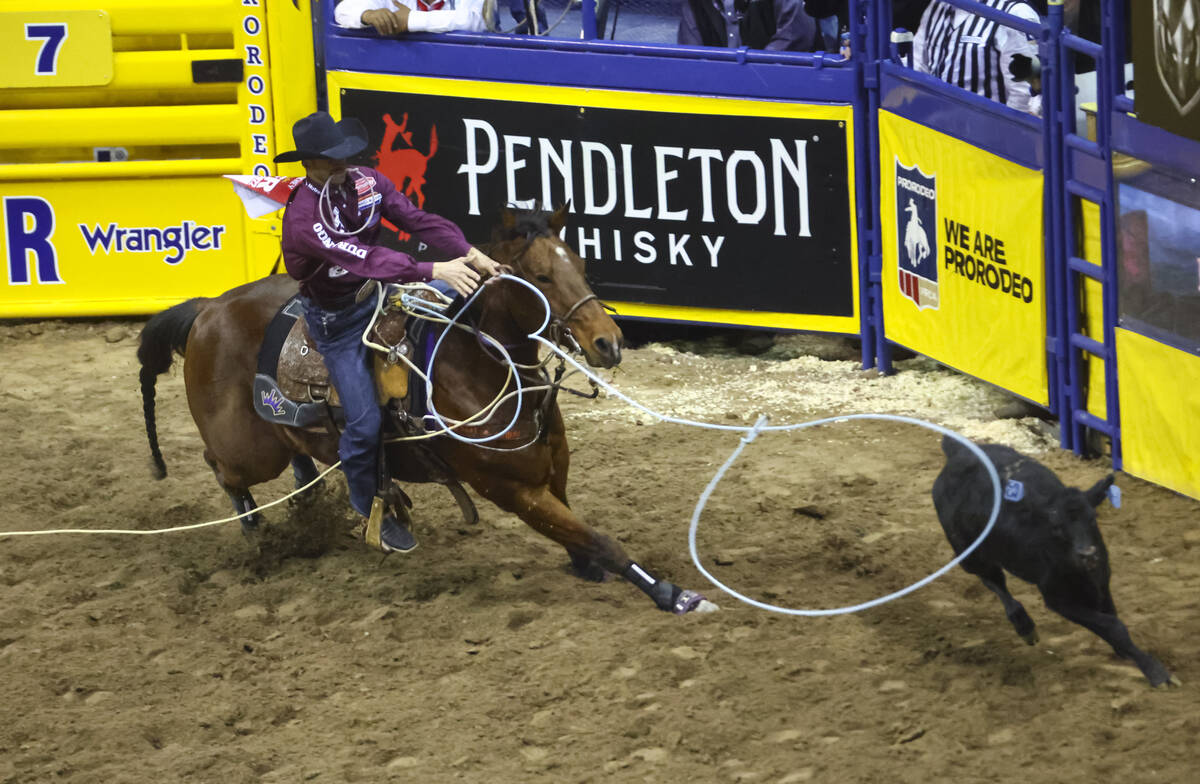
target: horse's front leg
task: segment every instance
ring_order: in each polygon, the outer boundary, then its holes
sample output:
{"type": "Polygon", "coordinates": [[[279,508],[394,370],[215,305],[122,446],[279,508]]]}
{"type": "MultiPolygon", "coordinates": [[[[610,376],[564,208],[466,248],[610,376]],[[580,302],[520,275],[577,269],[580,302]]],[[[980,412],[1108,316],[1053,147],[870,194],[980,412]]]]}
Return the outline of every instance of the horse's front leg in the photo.
{"type": "Polygon", "coordinates": [[[719,608],[697,592],[683,589],[656,576],[630,558],[616,541],[592,528],[582,521],[546,486],[530,487],[502,481],[482,481],[471,485],[481,494],[500,507],[517,515],[535,530],[563,546],[571,556],[573,563],[593,563],[624,577],[648,595],[660,609],[678,614],[695,611],[708,612],[719,608]]]}

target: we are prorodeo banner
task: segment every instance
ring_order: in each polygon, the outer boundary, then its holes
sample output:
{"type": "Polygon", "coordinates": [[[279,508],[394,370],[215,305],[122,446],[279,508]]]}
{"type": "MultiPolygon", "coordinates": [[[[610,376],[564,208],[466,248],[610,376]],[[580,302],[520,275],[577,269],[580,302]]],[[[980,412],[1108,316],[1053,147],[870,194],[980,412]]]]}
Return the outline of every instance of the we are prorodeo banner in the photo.
{"type": "Polygon", "coordinates": [[[885,330],[888,338],[955,368],[1043,404],[1048,404],[1045,274],[1043,242],[1043,173],[1014,163],[889,112],[879,112],[881,177],[882,275],[885,330]]]}

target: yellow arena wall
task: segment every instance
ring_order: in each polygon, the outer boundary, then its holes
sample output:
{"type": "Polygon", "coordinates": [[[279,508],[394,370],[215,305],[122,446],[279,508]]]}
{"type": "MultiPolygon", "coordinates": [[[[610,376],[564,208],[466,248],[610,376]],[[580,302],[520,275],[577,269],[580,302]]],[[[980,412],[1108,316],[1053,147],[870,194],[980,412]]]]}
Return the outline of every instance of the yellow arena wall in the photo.
{"type": "Polygon", "coordinates": [[[54,0],[0,13],[0,234],[8,284],[0,294],[0,318],[148,313],[195,295],[213,295],[267,273],[278,255],[278,220],[250,220],[223,174],[281,174],[271,160],[278,149],[290,147],[290,124],[316,107],[314,79],[282,79],[283,73],[313,73],[309,5],[288,0],[105,0],[102,8],[77,0],[54,0]]]}
{"type": "Polygon", "coordinates": [[[1120,419],[1122,439],[1123,469],[1129,473],[1195,498],[1200,498],[1200,396],[1195,393],[1200,387],[1200,357],[1174,348],[1129,330],[1118,328],[1116,332],[1117,364],[1120,399],[1120,419]]]}

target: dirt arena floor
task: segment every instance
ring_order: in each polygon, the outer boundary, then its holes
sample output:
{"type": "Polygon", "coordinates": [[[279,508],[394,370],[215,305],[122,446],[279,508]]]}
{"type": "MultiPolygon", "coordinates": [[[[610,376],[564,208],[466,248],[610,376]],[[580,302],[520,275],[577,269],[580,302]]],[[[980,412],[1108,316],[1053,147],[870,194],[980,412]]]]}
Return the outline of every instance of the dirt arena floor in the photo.
{"type": "MultiPolygon", "coordinates": [[[[994,596],[959,569],[903,599],[855,615],[815,619],[775,615],[739,603],[707,583],[688,557],[687,526],[701,492],[738,443],[738,435],[663,424],[612,399],[563,402],[573,449],[570,490],[573,507],[649,567],[721,604],[718,614],[672,618],[622,580],[592,585],[565,574],[566,554],[510,516],[480,501],[481,523],[467,527],[444,489],[416,488],[419,550],[383,559],[353,537],[340,476],[305,513],[271,508],[263,553],[251,549],[235,524],[154,536],[0,537],[0,671],[3,675],[0,782],[768,782],[1195,782],[1200,761],[1200,504],[1129,476],[1118,476],[1125,505],[1101,509],[1117,606],[1138,644],[1158,655],[1184,686],[1156,691],[1094,635],[1050,613],[1030,585],[1012,584],[1040,626],[1041,643],[1029,648],[1014,634],[994,596]]],[[[942,462],[936,434],[911,426],[871,421],[759,436],[716,490],[702,518],[697,544],[706,567],[743,593],[789,607],[821,608],[857,603],[904,586],[950,560],[928,493],[942,462]]],[[[158,428],[170,476],[152,481],[136,372],[137,320],[0,323],[0,527],[7,531],[71,528],[148,530],[221,518],[231,511],[204,463],[178,372],[159,379],[158,428]]],[[[1005,396],[916,357],[887,379],[859,369],[839,343],[788,336],[760,355],[741,354],[721,339],[653,344],[629,351],[614,383],[650,407],[726,424],[749,424],[764,410],[776,424],[871,410],[915,415],[1035,453],[1075,485],[1089,485],[1106,474],[1106,463],[1064,454],[1039,419],[995,419],[1005,396]]],[[[262,504],[290,490],[287,477],[256,490],[262,504]]]]}

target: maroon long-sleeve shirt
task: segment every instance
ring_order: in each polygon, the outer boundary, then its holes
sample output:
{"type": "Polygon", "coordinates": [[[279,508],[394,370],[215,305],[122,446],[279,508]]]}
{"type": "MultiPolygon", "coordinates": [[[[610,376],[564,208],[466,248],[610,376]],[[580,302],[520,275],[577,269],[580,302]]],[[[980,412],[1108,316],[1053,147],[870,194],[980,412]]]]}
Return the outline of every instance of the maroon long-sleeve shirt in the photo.
{"type": "Polygon", "coordinates": [[[409,232],[437,250],[457,257],[466,255],[471,247],[458,227],[446,218],[420,210],[384,175],[373,169],[362,167],[350,172],[341,187],[329,186],[331,209],[320,210],[320,189],[306,180],[299,185],[284,214],[282,226],[282,244],[284,263],[288,274],[299,281],[302,294],[328,307],[356,292],[367,279],[395,282],[428,282],[432,277],[432,263],[417,261],[408,254],[378,245],[381,217],[385,217],[400,229],[409,232]],[[337,234],[358,229],[369,217],[371,222],[354,237],[337,234]],[[372,203],[376,212],[371,216],[372,203]]]}

